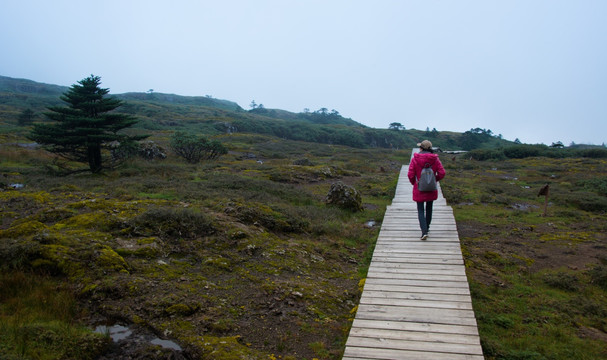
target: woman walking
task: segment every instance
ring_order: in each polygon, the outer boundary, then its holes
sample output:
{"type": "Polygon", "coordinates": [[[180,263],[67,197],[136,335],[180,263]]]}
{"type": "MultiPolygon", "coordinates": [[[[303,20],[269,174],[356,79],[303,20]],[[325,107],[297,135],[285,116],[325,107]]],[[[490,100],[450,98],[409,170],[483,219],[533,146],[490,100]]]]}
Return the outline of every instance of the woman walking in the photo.
{"type": "Polygon", "coordinates": [[[430,166],[435,176],[437,182],[444,178],[445,171],[439,159],[437,154],[434,154],[431,141],[425,140],[418,144],[421,152],[414,153],[408,169],[408,177],[413,187],[413,200],[417,203],[418,217],[422,233],[421,240],[426,240],[428,236],[428,232],[432,217],[432,213],[433,201],[437,199],[438,195],[438,190],[428,191],[419,191],[418,184],[423,168],[430,166]]]}

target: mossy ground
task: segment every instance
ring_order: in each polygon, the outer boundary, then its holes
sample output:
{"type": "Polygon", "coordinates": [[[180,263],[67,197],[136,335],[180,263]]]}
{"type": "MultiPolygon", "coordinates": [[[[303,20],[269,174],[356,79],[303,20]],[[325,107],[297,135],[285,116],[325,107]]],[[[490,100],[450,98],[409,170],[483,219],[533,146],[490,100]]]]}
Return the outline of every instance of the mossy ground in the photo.
{"type": "MultiPolygon", "coordinates": [[[[180,344],[190,357],[205,359],[340,359],[360,292],[359,282],[364,278],[379,226],[367,227],[368,220],[381,221],[386,206],[392,199],[400,166],[410,156],[405,152],[390,150],[356,150],[335,146],[274,140],[270,137],[235,134],[225,139],[231,153],[216,161],[190,165],[173,158],[157,162],[137,160],[118,170],[95,175],[85,174],[62,177],[48,176],[43,165],[47,160],[42,150],[28,149],[0,164],[2,174],[25,185],[24,189],[0,191],[2,213],[0,233],[0,252],[7,278],[24,273],[31,278],[48,277],[61,286],[79,310],[63,321],[69,330],[109,319],[145,327],[180,344]],[[333,180],[347,183],[362,193],[365,211],[352,212],[325,205],[324,200],[333,180]],[[311,160],[303,165],[293,165],[302,157],[311,160]]],[[[23,355],[7,345],[10,341],[2,337],[2,351],[13,356],[23,355]]],[[[62,351],[69,353],[72,343],[62,342],[62,351]]],[[[38,342],[26,342],[28,348],[38,348],[38,342]]],[[[39,347],[40,354],[56,354],[39,347]]],[[[3,307],[2,319],[11,318],[3,307]]],[[[20,325],[26,326],[35,321],[28,319],[20,325]]],[[[90,354],[98,354],[100,348],[95,347],[90,354]]],[[[32,360],[46,357],[28,355],[32,360]]]]}
{"type": "MultiPolygon", "coordinates": [[[[350,148],[288,141],[257,135],[233,134],[223,139],[232,151],[218,161],[189,165],[172,158],[158,162],[134,161],[118,170],[95,175],[51,176],[44,169],[53,160],[41,150],[4,145],[0,149],[3,184],[24,183],[24,189],[0,191],[0,249],[4,283],[17,284],[15,292],[2,292],[0,351],[8,358],[93,358],[106,351],[108,339],[92,334],[89,327],[96,322],[112,320],[147,328],[180,344],[189,357],[207,359],[339,359],[343,348],[379,228],[364,225],[370,220],[381,221],[386,205],[391,202],[401,164],[410,158],[410,151],[350,148]],[[365,211],[354,213],[326,206],[323,201],[333,181],[340,180],[362,192],[365,211]],[[53,299],[43,297],[60,290],[60,314],[49,315],[37,309],[53,299]],[[29,336],[32,327],[46,336],[29,336]]],[[[490,359],[593,359],[606,357],[607,319],[606,168],[605,160],[534,158],[486,163],[442,156],[449,175],[442,183],[443,192],[455,211],[485,355],[490,359]],[[548,216],[542,216],[544,199],[536,194],[544,183],[551,183],[548,216]]],[[[160,133],[155,137],[160,144],[168,138],[160,133]]],[[[22,140],[12,135],[11,143],[22,140]]]]}
{"type": "Polygon", "coordinates": [[[449,175],[440,183],[449,205],[453,206],[463,251],[484,353],[487,359],[594,359],[607,358],[607,220],[604,192],[600,188],[607,183],[607,161],[598,159],[564,159],[530,158],[522,160],[496,161],[470,161],[463,156],[454,159],[445,156],[443,162],[449,175]],[[539,188],[548,183],[550,188],[547,216],[543,216],[545,196],[538,196],[539,188]]]}

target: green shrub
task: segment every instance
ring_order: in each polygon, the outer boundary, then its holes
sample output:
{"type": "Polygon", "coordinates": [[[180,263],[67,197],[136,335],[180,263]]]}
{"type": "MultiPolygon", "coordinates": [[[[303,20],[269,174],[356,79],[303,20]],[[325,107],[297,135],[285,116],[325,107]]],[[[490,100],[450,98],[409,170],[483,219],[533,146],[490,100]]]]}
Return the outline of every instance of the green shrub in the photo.
{"type": "Polygon", "coordinates": [[[147,211],[129,221],[129,224],[133,233],[146,236],[164,236],[188,238],[194,238],[207,235],[214,232],[213,221],[211,217],[202,213],[189,208],[178,209],[168,208],[154,208],[147,211]]]}
{"type": "Polygon", "coordinates": [[[206,173],[198,184],[200,191],[205,193],[216,192],[223,195],[229,194],[230,198],[235,199],[240,197],[248,201],[262,201],[267,204],[288,203],[296,205],[306,205],[314,202],[314,198],[308,193],[299,188],[294,187],[286,184],[263,179],[256,179],[232,175],[233,174],[212,174],[206,173]]]}
{"type": "Polygon", "coordinates": [[[607,158],[607,149],[599,148],[593,148],[591,149],[581,149],[577,151],[577,155],[582,157],[591,158],[607,158]]]}
{"type": "Polygon", "coordinates": [[[586,191],[576,191],[578,192],[564,193],[551,193],[551,197],[554,201],[566,206],[568,205],[572,205],[579,209],[586,211],[599,213],[607,211],[607,198],[599,196],[597,194],[586,191]]]}
{"type": "Polygon", "coordinates": [[[588,191],[596,192],[598,194],[603,196],[607,196],[607,177],[595,177],[597,178],[585,179],[577,182],[577,186],[578,186],[588,191]]]}
{"type": "MultiPolygon", "coordinates": [[[[256,224],[264,227],[267,229],[275,231],[289,232],[304,231],[307,227],[307,223],[301,220],[297,217],[283,212],[276,211],[268,206],[262,204],[256,203],[239,204],[231,203],[225,210],[225,212],[235,217],[246,224],[256,224]]],[[[285,211],[286,207],[281,210],[285,211]]]]}
{"type": "Polygon", "coordinates": [[[545,360],[546,358],[541,354],[537,352],[529,350],[511,350],[507,352],[507,353],[500,357],[500,359],[505,360],[545,360]]]}
{"type": "Polygon", "coordinates": [[[507,147],[503,149],[504,154],[507,158],[514,159],[520,159],[528,157],[540,156],[541,150],[546,147],[541,147],[537,145],[517,145],[515,146],[507,147]]]}
{"type": "Polygon", "coordinates": [[[39,256],[40,248],[40,244],[34,241],[27,241],[23,239],[3,239],[0,243],[0,269],[4,270],[13,269],[24,269],[28,267],[30,262],[39,256]]]}
{"type": "Polygon", "coordinates": [[[580,289],[580,284],[579,280],[577,276],[573,274],[565,272],[558,272],[556,273],[548,273],[543,276],[543,281],[550,286],[559,289],[572,292],[580,289]]]}
{"type": "Polygon", "coordinates": [[[494,318],[493,317],[493,322],[497,325],[505,329],[509,329],[514,327],[516,325],[515,324],[514,320],[509,317],[505,315],[499,315],[494,318]]]}
{"type": "Polygon", "coordinates": [[[607,290],[607,266],[603,265],[598,265],[589,271],[590,278],[592,283],[606,290],[607,290]]]}
{"type": "Polygon", "coordinates": [[[195,164],[204,159],[214,159],[222,155],[227,154],[227,148],[220,143],[219,141],[215,140],[210,141],[205,137],[183,132],[176,132],[171,139],[170,147],[179,156],[184,158],[189,163],[195,164]]]}
{"type": "Polygon", "coordinates": [[[476,160],[482,161],[489,160],[501,160],[505,159],[504,151],[500,149],[478,149],[469,151],[466,155],[476,160]]]}
{"type": "Polygon", "coordinates": [[[450,205],[462,203],[466,200],[467,193],[459,187],[456,187],[446,182],[444,184],[441,180],[441,190],[444,196],[450,205]]]}

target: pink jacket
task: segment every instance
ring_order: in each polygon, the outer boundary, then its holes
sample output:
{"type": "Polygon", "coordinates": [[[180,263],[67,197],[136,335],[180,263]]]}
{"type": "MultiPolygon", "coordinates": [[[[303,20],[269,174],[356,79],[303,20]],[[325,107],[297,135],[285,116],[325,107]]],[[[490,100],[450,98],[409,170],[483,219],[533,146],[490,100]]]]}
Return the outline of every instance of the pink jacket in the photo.
{"type": "Polygon", "coordinates": [[[445,171],[439,159],[437,154],[423,152],[425,153],[414,153],[413,157],[409,165],[408,176],[410,182],[413,186],[413,201],[419,202],[432,201],[436,200],[438,196],[438,191],[422,192],[418,190],[417,180],[420,176],[423,168],[426,163],[429,163],[434,171],[437,181],[439,181],[445,177],[445,171]]]}

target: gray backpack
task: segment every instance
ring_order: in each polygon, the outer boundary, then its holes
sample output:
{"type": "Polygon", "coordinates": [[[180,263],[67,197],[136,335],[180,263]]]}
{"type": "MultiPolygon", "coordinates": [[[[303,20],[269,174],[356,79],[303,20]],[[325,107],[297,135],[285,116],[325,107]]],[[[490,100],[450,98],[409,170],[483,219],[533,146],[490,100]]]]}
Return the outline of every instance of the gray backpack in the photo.
{"type": "Polygon", "coordinates": [[[426,163],[423,168],[418,182],[418,190],[424,192],[434,191],[437,190],[437,187],[435,174],[430,164],[426,163]]]}

